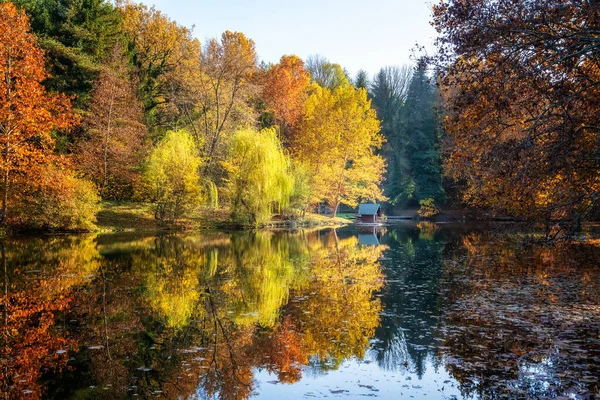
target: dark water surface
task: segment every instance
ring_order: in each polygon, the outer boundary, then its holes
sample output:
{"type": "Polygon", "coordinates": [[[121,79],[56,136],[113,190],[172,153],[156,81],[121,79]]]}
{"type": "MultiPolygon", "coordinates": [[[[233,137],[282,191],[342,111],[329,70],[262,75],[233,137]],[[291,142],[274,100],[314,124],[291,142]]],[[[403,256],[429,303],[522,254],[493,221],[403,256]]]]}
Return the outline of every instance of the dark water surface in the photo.
{"type": "Polygon", "coordinates": [[[2,261],[2,338],[0,344],[0,381],[3,398],[99,399],[148,398],[292,399],[370,397],[387,399],[534,398],[580,399],[600,397],[600,243],[552,248],[522,248],[481,227],[425,224],[392,226],[380,230],[349,228],[297,233],[211,233],[182,236],[141,236],[137,235],[67,236],[9,239],[0,242],[2,261]]]}

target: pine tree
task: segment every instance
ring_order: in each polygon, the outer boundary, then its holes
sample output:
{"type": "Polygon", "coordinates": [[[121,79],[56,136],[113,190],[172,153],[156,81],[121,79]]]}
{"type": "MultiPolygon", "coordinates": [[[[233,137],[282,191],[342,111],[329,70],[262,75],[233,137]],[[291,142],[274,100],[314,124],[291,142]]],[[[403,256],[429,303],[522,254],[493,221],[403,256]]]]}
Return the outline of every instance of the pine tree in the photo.
{"type": "Polygon", "coordinates": [[[401,119],[412,71],[407,67],[384,67],[376,74],[370,87],[370,94],[379,119],[383,122],[381,132],[387,139],[382,148],[381,152],[387,162],[388,170],[384,186],[384,194],[390,198],[390,203],[394,204],[411,198],[414,192],[414,184],[407,153],[407,140],[401,119]]]}
{"type": "Polygon", "coordinates": [[[438,147],[439,125],[435,107],[436,103],[437,91],[427,74],[428,67],[425,61],[421,59],[415,68],[406,99],[406,103],[401,113],[401,117],[407,141],[405,150],[407,155],[413,180],[415,185],[414,199],[418,201],[432,197],[436,202],[443,202],[445,198],[441,180],[441,171],[438,147]]]}

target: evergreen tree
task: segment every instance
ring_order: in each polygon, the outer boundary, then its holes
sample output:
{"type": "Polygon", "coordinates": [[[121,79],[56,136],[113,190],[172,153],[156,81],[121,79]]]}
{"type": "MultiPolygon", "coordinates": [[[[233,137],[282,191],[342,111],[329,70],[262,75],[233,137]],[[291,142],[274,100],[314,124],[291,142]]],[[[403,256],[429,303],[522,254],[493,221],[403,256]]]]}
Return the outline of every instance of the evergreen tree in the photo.
{"type": "Polygon", "coordinates": [[[381,151],[387,162],[388,172],[384,186],[384,192],[392,204],[411,198],[414,192],[414,185],[407,154],[407,140],[401,119],[412,71],[407,67],[394,67],[383,67],[375,76],[370,86],[370,94],[379,119],[382,121],[382,133],[386,139],[381,151]]]}
{"type": "Polygon", "coordinates": [[[49,90],[77,96],[74,105],[79,108],[84,105],[92,89],[100,71],[100,62],[108,55],[121,34],[121,17],[111,2],[106,0],[17,0],[16,5],[24,10],[30,18],[32,29],[38,38],[40,46],[46,53],[47,67],[51,76],[43,83],[49,90]]]}
{"type": "Polygon", "coordinates": [[[414,200],[418,201],[432,197],[436,202],[444,202],[445,196],[442,185],[440,160],[438,148],[439,126],[436,110],[437,89],[427,74],[428,67],[425,61],[421,59],[415,68],[406,99],[406,103],[401,112],[401,118],[404,132],[407,140],[405,150],[408,159],[413,180],[415,185],[414,200]]]}
{"type": "Polygon", "coordinates": [[[354,85],[356,89],[363,89],[368,90],[369,82],[369,77],[367,71],[360,69],[362,70],[359,70],[354,81],[354,85]]]}

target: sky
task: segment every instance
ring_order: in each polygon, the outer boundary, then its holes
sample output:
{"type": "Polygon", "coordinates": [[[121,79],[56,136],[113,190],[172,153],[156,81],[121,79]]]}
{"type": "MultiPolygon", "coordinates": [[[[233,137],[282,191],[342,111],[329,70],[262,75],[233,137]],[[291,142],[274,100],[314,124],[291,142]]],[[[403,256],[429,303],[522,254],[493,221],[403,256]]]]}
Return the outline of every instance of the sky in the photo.
{"type": "Polygon", "coordinates": [[[344,67],[354,76],[359,69],[365,69],[372,77],[382,66],[412,64],[411,50],[415,48],[417,43],[432,51],[435,31],[429,24],[431,12],[431,0],[304,0],[300,1],[274,0],[141,0],[146,4],[153,5],[178,23],[188,27],[194,26],[194,35],[204,44],[207,38],[217,37],[226,30],[242,32],[255,41],[259,60],[275,63],[285,54],[295,54],[304,59],[313,54],[319,54],[344,67]]]}

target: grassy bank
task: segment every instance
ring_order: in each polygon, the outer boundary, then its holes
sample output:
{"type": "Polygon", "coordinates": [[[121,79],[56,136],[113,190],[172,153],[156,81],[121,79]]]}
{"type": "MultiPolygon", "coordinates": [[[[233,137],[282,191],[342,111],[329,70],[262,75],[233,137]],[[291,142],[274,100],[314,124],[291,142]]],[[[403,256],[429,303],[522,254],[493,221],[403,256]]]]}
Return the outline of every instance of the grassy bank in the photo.
{"type": "MultiPolygon", "coordinates": [[[[242,229],[247,228],[231,222],[229,218],[231,210],[225,209],[217,209],[201,208],[194,214],[180,220],[175,224],[162,224],[154,218],[154,208],[152,204],[146,203],[122,202],[115,202],[103,201],[101,205],[101,209],[96,215],[98,229],[102,232],[154,231],[164,230],[169,231],[185,231],[207,229],[242,229]]],[[[328,216],[307,213],[305,217],[296,219],[285,218],[275,215],[271,222],[260,228],[271,229],[293,229],[309,227],[329,227],[345,225],[353,221],[345,218],[332,218],[328,216]]]]}

